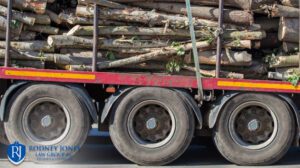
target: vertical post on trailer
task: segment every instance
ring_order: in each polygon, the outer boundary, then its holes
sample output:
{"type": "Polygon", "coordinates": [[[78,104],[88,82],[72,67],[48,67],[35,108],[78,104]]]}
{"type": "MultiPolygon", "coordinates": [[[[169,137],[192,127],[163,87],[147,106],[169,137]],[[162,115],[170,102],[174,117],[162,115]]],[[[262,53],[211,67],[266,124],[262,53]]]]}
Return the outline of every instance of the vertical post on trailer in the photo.
{"type": "Polygon", "coordinates": [[[7,6],[7,13],[6,30],[6,46],[5,53],[4,66],[7,67],[9,66],[10,58],[10,48],[11,36],[10,38],[11,29],[10,25],[12,18],[12,0],[8,0],[7,3],[8,3],[7,6]]]}
{"type": "Polygon", "coordinates": [[[221,64],[222,45],[222,41],[223,25],[223,21],[224,9],[223,11],[224,7],[224,0],[219,0],[219,15],[218,22],[217,39],[217,50],[216,67],[216,78],[220,78],[221,64]]]}
{"type": "Polygon", "coordinates": [[[94,17],[93,28],[94,26],[93,35],[93,52],[92,67],[92,71],[95,72],[97,71],[97,63],[98,47],[98,37],[99,29],[98,25],[99,19],[99,8],[97,4],[95,2],[94,5],[94,17]]]}
{"type": "Polygon", "coordinates": [[[189,26],[192,43],[193,49],[193,55],[195,64],[196,72],[197,81],[198,89],[198,98],[197,98],[201,103],[204,99],[204,96],[202,82],[202,77],[200,73],[200,67],[198,55],[198,50],[196,44],[196,37],[194,28],[192,12],[190,0],[186,0],[187,16],[188,14],[189,26]]]}

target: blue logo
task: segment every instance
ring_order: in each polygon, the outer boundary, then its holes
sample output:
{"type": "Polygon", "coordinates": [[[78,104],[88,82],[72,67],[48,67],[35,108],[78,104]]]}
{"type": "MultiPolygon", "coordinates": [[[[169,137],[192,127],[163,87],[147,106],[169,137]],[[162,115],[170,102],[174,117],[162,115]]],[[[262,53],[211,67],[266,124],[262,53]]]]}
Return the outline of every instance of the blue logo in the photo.
{"type": "Polygon", "coordinates": [[[19,165],[20,164],[24,161],[26,153],[26,147],[22,144],[18,143],[20,142],[15,142],[14,144],[10,144],[8,147],[7,152],[7,154],[9,161],[15,165],[19,165]]]}

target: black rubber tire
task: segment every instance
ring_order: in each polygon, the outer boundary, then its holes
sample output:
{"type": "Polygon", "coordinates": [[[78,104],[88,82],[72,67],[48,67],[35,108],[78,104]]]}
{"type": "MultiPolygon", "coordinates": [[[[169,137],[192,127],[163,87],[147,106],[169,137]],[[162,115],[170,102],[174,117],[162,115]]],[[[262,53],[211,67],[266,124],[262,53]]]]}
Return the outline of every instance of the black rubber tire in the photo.
{"type": "Polygon", "coordinates": [[[273,164],[281,159],[286,153],[289,149],[292,143],[295,133],[295,124],[294,117],[291,111],[287,105],[283,101],[276,97],[272,95],[267,94],[263,94],[245,93],[235,97],[226,104],[219,117],[218,122],[215,128],[214,133],[214,141],[218,149],[223,156],[228,160],[236,164],[240,165],[255,166],[264,165],[268,165],[273,164]],[[250,149],[245,148],[237,144],[232,138],[229,131],[229,119],[232,112],[241,104],[250,101],[255,101],[263,103],[269,107],[274,113],[277,119],[278,123],[278,130],[277,134],[275,138],[269,145],[264,148],[258,150],[250,149]]]}
{"type": "MultiPolygon", "coordinates": [[[[16,141],[27,146],[26,160],[27,159],[39,163],[55,163],[63,161],[70,158],[76,154],[78,150],[84,143],[87,137],[90,127],[90,117],[88,112],[86,108],[78,99],[71,89],[63,86],[52,84],[35,84],[25,88],[16,95],[11,101],[11,106],[9,112],[8,121],[4,123],[5,128],[8,139],[12,144],[16,141]],[[51,146],[65,146],[76,147],[76,150],[66,152],[67,157],[60,160],[40,160],[35,156],[36,152],[29,150],[28,146],[44,146],[33,141],[28,138],[24,132],[23,128],[22,119],[25,110],[28,105],[32,102],[39,98],[43,98],[46,97],[55,99],[62,103],[68,109],[70,118],[70,128],[68,134],[58,143],[51,146]]],[[[61,151],[55,151],[59,153],[61,151]]]]}
{"type": "Polygon", "coordinates": [[[4,122],[1,122],[0,120],[0,143],[5,145],[9,145],[9,142],[6,135],[4,127],[4,122]]]}
{"type": "Polygon", "coordinates": [[[135,89],[128,93],[116,107],[114,112],[111,116],[109,129],[111,137],[113,143],[117,149],[124,157],[133,162],[139,165],[149,165],[154,166],[161,165],[165,165],[175,160],[183,154],[190,144],[194,134],[194,130],[195,124],[194,117],[191,111],[186,107],[184,102],[177,93],[168,89],[144,87],[135,89]],[[146,100],[155,100],[164,103],[172,112],[174,116],[176,128],[173,136],[168,143],[162,146],[155,148],[147,148],[140,145],[132,140],[129,134],[127,126],[127,120],[129,116],[130,112],[134,106],[146,100]]]}

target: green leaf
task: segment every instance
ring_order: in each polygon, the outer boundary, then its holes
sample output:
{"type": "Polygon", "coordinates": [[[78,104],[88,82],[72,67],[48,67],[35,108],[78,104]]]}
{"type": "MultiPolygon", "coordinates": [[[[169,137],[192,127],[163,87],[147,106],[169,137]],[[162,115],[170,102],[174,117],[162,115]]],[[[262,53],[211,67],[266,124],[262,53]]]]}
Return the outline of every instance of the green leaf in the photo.
{"type": "Polygon", "coordinates": [[[295,74],[291,75],[288,79],[288,80],[292,85],[296,87],[299,83],[300,79],[300,76],[298,74],[295,74]]]}
{"type": "Polygon", "coordinates": [[[117,59],[116,58],[113,52],[110,51],[106,53],[106,57],[110,60],[112,61],[117,59]]]}
{"type": "Polygon", "coordinates": [[[166,68],[167,72],[172,73],[176,72],[180,72],[183,65],[182,63],[178,61],[173,59],[174,60],[169,61],[166,65],[166,68]]]}

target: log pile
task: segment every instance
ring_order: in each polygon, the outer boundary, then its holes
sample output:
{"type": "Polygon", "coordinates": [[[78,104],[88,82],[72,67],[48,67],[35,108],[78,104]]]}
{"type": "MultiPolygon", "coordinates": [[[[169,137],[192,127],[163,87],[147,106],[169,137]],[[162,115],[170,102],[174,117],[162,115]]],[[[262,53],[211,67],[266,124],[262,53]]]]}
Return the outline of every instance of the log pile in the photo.
{"type": "MultiPolygon", "coordinates": [[[[187,13],[184,0],[60,0],[15,0],[13,7],[13,20],[10,24],[12,29],[11,57],[13,66],[35,68],[59,69],[79,71],[90,71],[92,62],[93,28],[94,6],[90,3],[95,2],[100,6],[99,15],[99,30],[97,67],[99,71],[166,73],[188,75],[194,75],[195,71],[193,58],[191,52],[192,47],[188,25],[187,13]]],[[[299,42],[299,6],[296,0],[281,0],[281,4],[275,0],[225,0],[224,21],[224,30],[222,34],[224,41],[222,59],[222,76],[230,78],[244,78],[267,79],[268,71],[273,72],[279,67],[291,67],[298,66],[299,59],[295,56],[286,57],[277,55],[297,54],[299,42]],[[276,47],[276,53],[273,52],[276,47]]],[[[201,64],[201,74],[208,77],[215,77],[216,49],[216,34],[218,23],[218,0],[192,0],[192,9],[199,53],[199,64],[201,64]]],[[[8,0],[0,0],[0,41],[0,58],[4,59],[6,18],[7,12],[6,4],[8,0]]]]}
{"type": "Polygon", "coordinates": [[[269,62],[270,68],[273,68],[274,70],[268,74],[269,79],[287,80],[296,76],[300,75],[299,70],[300,66],[299,57],[300,59],[299,52],[299,15],[300,17],[299,0],[281,0],[281,4],[278,4],[268,7],[269,14],[273,17],[279,18],[278,38],[282,44],[281,50],[280,50],[275,57],[274,55],[269,58],[269,62]]]}

